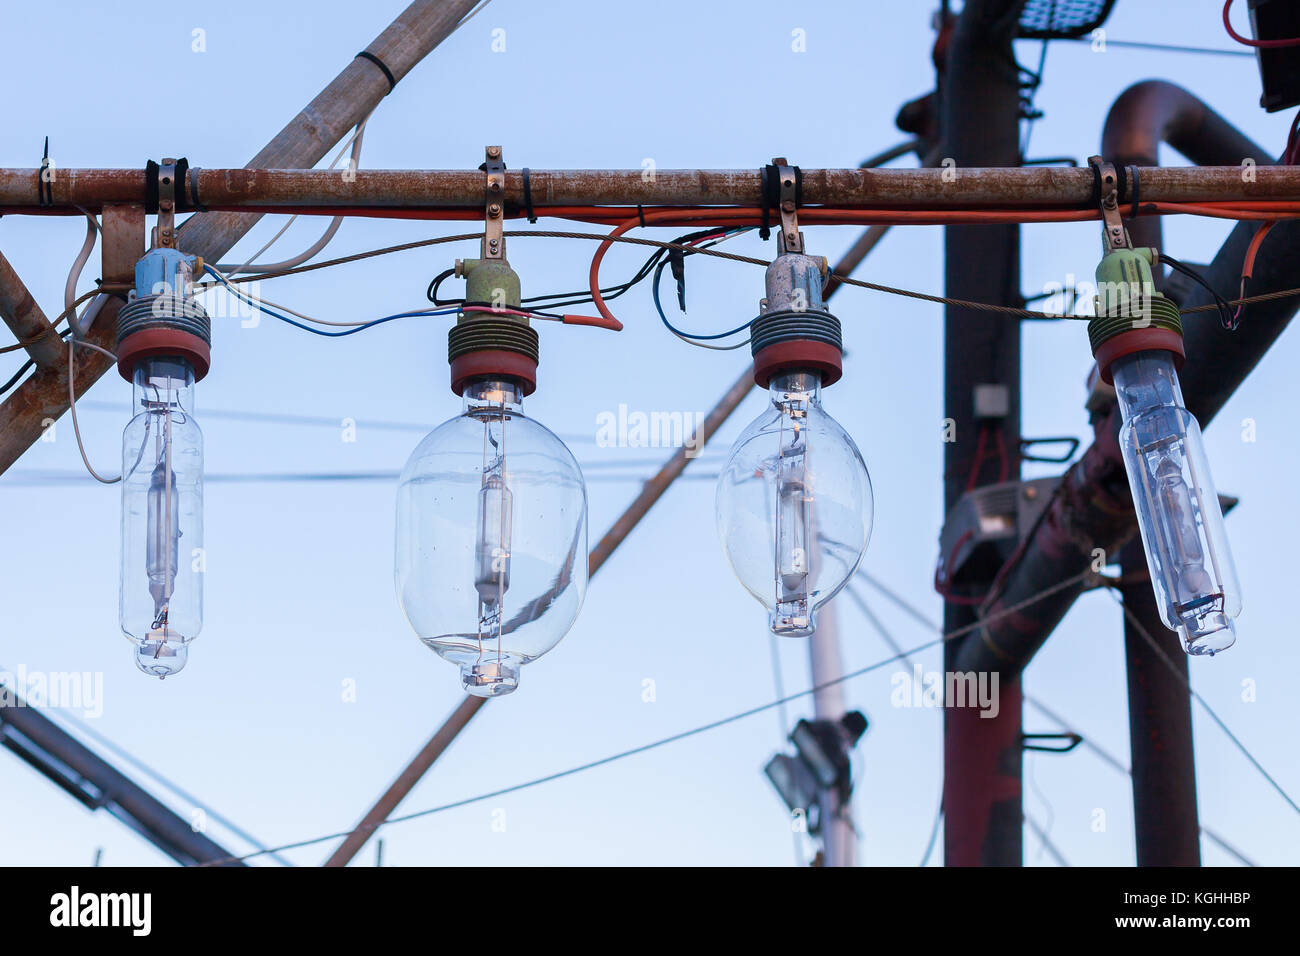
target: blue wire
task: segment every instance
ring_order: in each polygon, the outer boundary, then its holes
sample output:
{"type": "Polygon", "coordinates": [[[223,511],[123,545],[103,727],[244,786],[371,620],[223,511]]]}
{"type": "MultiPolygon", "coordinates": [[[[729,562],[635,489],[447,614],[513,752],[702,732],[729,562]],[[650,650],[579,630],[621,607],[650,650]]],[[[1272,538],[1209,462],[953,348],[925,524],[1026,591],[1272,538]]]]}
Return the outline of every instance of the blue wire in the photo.
{"type": "Polygon", "coordinates": [[[366,330],[387,322],[403,318],[443,315],[456,313],[459,309],[450,309],[404,312],[383,317],[342,331],[332,332],[320,330],[296,321],[248,297],[235,287],[222,275],[205,262],[204,270],[215,278],[231,295],[260,312],[300,329],[324,337],[342,337],[366,330]]]}
{"type": "Polygon", "coordinates": [[[662,323],[672,332],[684,338],[699,340],[712,340],[721,339],[749,329],[751,322],[747,322],[743,325],[728,331],[714,334],[701,334],[689,333],[678,329],[670,323],[661,304],[660,293],[660,282],[663,269],[670,263],[665,259],[657,267],[652,285],[653,301],[662,323]]]}

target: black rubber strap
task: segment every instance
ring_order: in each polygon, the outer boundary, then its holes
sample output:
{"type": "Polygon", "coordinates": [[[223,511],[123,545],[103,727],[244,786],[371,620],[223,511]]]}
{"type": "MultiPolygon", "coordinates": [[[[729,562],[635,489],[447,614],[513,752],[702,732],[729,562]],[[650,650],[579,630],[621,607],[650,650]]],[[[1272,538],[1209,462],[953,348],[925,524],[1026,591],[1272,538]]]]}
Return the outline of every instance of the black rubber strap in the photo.
{"type": "Polygon", "coordinates": [[[646,223],[643,207],[641,204],[638,204],[637,209],[641,228],[646,228],[646,223]]]}
{"type": "Polygon", "coordinates": [[[182,157],[176,161],[175,168],[174,192],[175,198],[175,212],[181,212],[190,211],[188,196],[186,190],[186,177],[189,170],[189,164],[187,158],[182,157]]]}
{"type": "Polygon", "coordinates": [[[1139,209],[1139,202],[1140,186],[1138,166],[1129,166],[1128,169],[1132,184],[1131,193],[1131,204],[1132,204],[1130,217],[1135,219],[1138,215],[1139,209]]]}
{"type": "Polygon", "coordinates": [[[382,72],[388,81],[390,93],[395,87],[398,81],[392,72],[384,62],[378,57],[368,51],[363,51],[356,54],[356,58],[362,58],[374,63],[382,72]]]}
{"type": "MultiPolygon", "coordinates": [[[[771,213],[773,209],[779,210],[781,201],[780,167],[769,163],[763,168],[761,177],[762,203],[762,221],[759,234],[761,239],[770,238],[771,213]]],[[[795,181],[795,208],[802,206],[802,172],[799,166],[793,166],[795,181]]]]}
{"type": "Polygon", "coordinates": [[[527,219],[530,224],[535,224],[538,218],[534,213],[531,189],[529,167],[522,167],[522,174],[523,198],[524,200],[525,212],[527,219]]]}
{"type": "Polygon", "coordinates": [[[159,207],[159,177],[160,169],[159,164],[152,160],[148,160],[146,165],[145,172],[145,200],[144,207],[146,214],[156,214],[159,207]]]}

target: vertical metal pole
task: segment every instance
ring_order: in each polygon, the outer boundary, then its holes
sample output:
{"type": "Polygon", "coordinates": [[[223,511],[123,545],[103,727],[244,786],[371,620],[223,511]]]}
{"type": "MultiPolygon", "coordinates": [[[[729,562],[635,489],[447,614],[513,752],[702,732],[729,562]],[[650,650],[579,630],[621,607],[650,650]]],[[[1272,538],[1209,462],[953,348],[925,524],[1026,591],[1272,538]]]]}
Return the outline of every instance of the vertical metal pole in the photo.
{"type": "Polygon", "coordinates": [[[1187,658],[1176,635],[1160,620],[1140,538],[1134,538],[1120,551],[1123,602],[1160,647],[1158,652],[1125,615],[1125,644],[1127,664],[1131,758],[1137,866],[1200,866],[1199,825],[1192,730],[1191,700],[1184,683],[1173,677],[1160,652],[1174,662],[1185,681],[1188,675],[1187,658]]]}
{"type": "MultiPolygon", "coordinates": [[[[998,717],[984,719],[974,707],[949,708],[945,713],[944,796],[946,865],[1020,865],[1022,861],[1021,696],[1018,680],[1000,683],[998,717]]],[[[1019,5],[1015,0],[968,0],[956,25],[941,83],[941,162],[955,161],[955,188],[960,189],[961,169],[973,166],[1013,166],[1019,164],[1019,94],[1012,45],[1019,5]]],[[[964,491],[975,460],[979,426],[974,417],[974,385],[996,383],[1009,389],[1009,415],[989,427],[1000,432],[1009,461],[1009,478],[1018,478],[1020,335],[1018,322],[949,306],[945,316],[945,416],[955,421],[955,441],[945,444],[945,513],[953,506],[964,491]]],[[[1013,226],[946,226],[946,295],[994,303],[1019,304],[1019,229],[1013,226]]],[[[969,624],[976,618],[973,608],[949,603],[945,611],[946,632],[969,624]]],[[[958,641],[945,645],[945,672],[954,669],[958,641]]],[[[997,479],[990,468],[977,478],[977,484],[997,479]]]]}
{"type": "MultiPolygon", "coordinates": [[[[838,682],[825,687],[819,685],[842,678],[844,672],[839,644],[836,607],[833,601],[818,611],[816,631],[809,640],[811,676],[814,687],[814,713],[816,718],[838,722],[845,712],[843,684],[838,682]]],[[[849,867],[857,865],[857,838],[851,816],[851,803],[841,800],[838,791],[828,790],[819,795],[823,824],[823,862],[826,867],[849,867]]]]}

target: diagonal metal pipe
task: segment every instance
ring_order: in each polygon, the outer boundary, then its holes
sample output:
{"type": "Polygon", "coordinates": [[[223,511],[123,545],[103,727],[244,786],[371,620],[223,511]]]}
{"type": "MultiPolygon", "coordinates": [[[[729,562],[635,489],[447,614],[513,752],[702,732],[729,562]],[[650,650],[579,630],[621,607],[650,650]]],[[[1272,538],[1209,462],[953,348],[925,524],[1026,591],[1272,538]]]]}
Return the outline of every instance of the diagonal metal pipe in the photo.
{"type": "MultiPolygon", "coordinates": [[[[376,60],[383,62],[396,83],[455,29],[475,5],[475,0],[417,0],[409,5],[383,33],[352,61],[250,161],[250,166],[294,169],[313,166],[355,126],[364,120],[390,91],[390,82],[376,60]]],[[[0,475],[42,435],[45,423],[58,418],[68,410],[67,364],[65,359],[32,374],[0,406],[0,475]]],[[[260,220],[261,213],[220,212],[194,214],[178,231],[179,248],[216,262],[260,220]]],[[[76,357],[76,384],[78,397],[112,366],[111,359],[84,349],[76,357]]],[[[113,296],[103,307],[87,339],[93,344],[111,349],[114,343],[113,331],[120,300],[113,296]]],[[[55,192],[72,188],[67,175],[61,175],[55,192]]],[[[125,198],[127,202],[140,202],[139,195],[125,198]]]]}

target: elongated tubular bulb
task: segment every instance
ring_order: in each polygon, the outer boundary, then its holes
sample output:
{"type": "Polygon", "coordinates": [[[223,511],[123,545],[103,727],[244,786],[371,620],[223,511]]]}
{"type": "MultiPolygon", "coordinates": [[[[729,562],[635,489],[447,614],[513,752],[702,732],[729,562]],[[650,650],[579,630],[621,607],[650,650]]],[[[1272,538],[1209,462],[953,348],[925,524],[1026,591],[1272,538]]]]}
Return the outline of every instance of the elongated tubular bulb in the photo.
{"type": "Polygon", "coordinates": [[[1212,655],[1231,646],[1235,640],[1234,618],[1241,614],[1241,596],[1218,497],[1212,480],[1198,423],[1185,407],[1172,353],[1161,350],[1146,350],[1120,357],[1110,366],[1123,421],[1119,438],[1150,573],[1163,623],[1178,633],[1187,654],[1212,655]]]}
{"type": "Polygon", "coordinates": [[[119,615],[122,632],[135,646],[135,663],[144,672],[163,679],[180,671],[186,663],[189,643],[196,638],[202,628],[202,515],[203,438],[193,412],[194,370],[181,358],[148,358],[137,363],[133,383],[133,417],[123,433],[122,482],[122,543],[119,615]]]}

